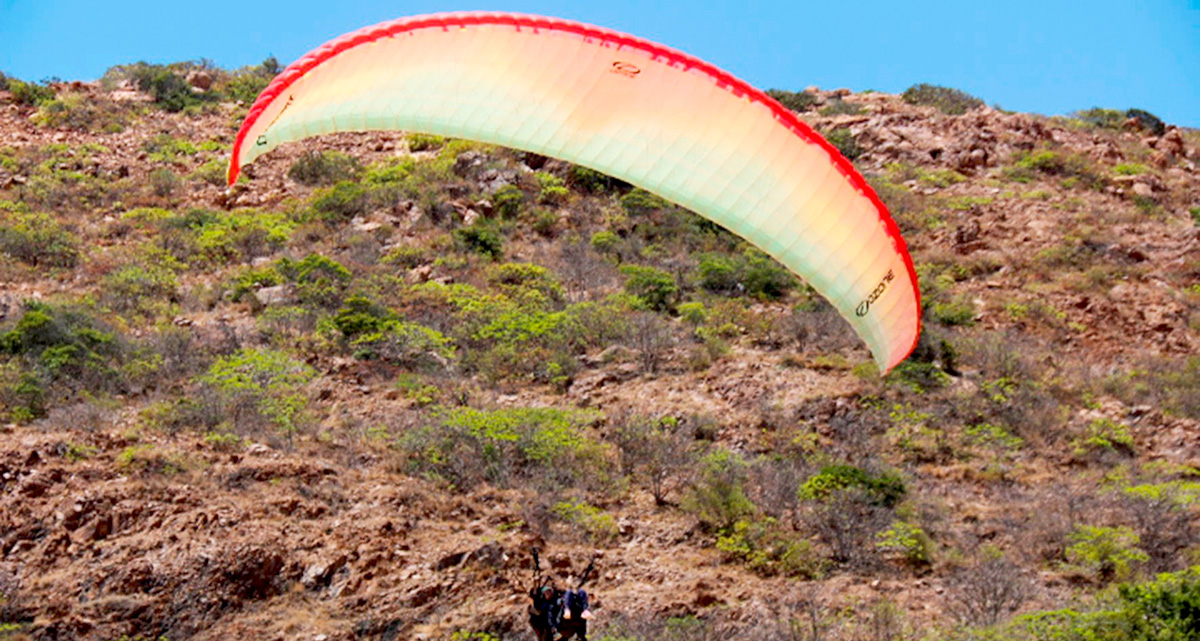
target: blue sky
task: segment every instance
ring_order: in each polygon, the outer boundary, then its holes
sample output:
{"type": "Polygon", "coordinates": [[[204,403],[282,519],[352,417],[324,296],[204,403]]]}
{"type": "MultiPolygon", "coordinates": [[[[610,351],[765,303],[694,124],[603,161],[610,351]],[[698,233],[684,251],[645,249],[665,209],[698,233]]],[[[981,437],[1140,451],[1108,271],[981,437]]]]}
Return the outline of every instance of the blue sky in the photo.
{"type": "Polygon", "coordinates": [[[192,2],[104,0],[0,0],[0,71],[20,78],[96,79],[111,65],[136,61],[163,62],[207,58],[226,68],[254,64],[272,54],[285,64],[334,36],[366,25],[408,15],[453,10],[508,10],[564,17],[629,32],[697,55],[760,87],[798,90],[810,85],[896,92],[923,81],[961,89],[1006,109],[1056,115],[1094,106],[1145,109],[1172,123],[1200,128],[1200,0],[1066,2],[1057,0],[989,2],[864,2],[791,0],[724,2],[617,0],[584,3],[531,1],[457,3],[418,1],[257,0],[192,2]]]}

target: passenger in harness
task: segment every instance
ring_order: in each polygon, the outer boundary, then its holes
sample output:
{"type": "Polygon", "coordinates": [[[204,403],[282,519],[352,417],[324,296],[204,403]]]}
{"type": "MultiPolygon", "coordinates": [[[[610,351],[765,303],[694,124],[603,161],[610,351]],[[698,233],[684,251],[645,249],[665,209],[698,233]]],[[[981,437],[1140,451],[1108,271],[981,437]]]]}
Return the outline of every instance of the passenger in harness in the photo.
{"type": "Polygon", "coordinates": [[[555,641],[555,632],[559,634],[557,641],[565,641],[574,637],[582,641],[587,641],[587,623],[593,616],[589,604],[587,592],[583,588],[590,577],[594,567],[594,559],[589,564],[582,578],[575,587],[564,590],[554,587],[552,580],[541,574],[538,550],[534,549],[532,553],[534,568],[534,584],[530,591],[529,621],[538,641],[555,641]]]}

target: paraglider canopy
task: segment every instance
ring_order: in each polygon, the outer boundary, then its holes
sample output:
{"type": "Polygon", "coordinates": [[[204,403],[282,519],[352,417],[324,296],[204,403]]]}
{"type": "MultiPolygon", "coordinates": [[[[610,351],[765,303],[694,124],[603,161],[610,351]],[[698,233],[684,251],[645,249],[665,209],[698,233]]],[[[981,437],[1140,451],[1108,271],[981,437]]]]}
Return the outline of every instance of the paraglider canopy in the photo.
{"type": "Polygon", "coordinates": [[[824,295],[868,345],[882,371],[890,370],[912,351],[919,336],[921,307],[913,263],[893,219],[864,179],[840,153],[792,113],[759,90],[708,63],[665,46],[614,31],[565,20],[508,13],[447,13],[400,19],[346,34],[311,51],[279,74],[253,104],[234,144],[228,182],[234,183],[241,167],[281,144],[311,136],[342,131],[399,130],[464,138],[525,150],[590,167],[660,195],[726,227],[780,261],[824,295]]]}

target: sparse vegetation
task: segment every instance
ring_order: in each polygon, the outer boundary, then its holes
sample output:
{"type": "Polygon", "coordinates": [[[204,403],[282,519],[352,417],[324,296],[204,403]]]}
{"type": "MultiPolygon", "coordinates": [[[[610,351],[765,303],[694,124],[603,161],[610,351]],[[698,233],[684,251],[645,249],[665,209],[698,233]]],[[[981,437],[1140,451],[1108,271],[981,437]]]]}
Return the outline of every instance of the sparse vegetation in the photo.
{"type": "Polygon", "coordinates": [[[948,115],[961,115],[972,109],[983,106],[983,101],[960,90],[922,83],[908,88],[902,95],[903,99],[910,104],[931,106],[948,115]]]}

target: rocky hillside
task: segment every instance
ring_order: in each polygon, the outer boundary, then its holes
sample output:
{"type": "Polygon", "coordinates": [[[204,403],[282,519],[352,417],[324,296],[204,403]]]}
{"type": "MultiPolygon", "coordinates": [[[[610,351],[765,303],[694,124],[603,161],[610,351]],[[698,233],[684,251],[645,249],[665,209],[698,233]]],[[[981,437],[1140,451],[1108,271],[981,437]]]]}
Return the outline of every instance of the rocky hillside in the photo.
{"type": "Polygon", "coordinates": [[[1056,119],[997,111],[959,92],[919,85],[902,96],[812,89],[774,94],[854,160],[899,221],[921,276],[926,329],[916,354],[884,378],[846,324],[803,283],[729,233],[646,192],[583,168],[503,148],[413,134],[341,134],[284,147],[257,161],[232,191],[223,186],[227,156],[246,104],[271,68],[229,73],[195,67],[114,69],[103,84],[29,85],[0,76],[0,196],[0,639],[533,639],[524,620],[532,548],[542,549],[542,570],[564,585],[594,558],[592,639],[841,639],[1048,638],[1105,629],[1112,639],[1135,639],[1148,596],[1197,585],[1200,472],[1200,133],[1164,125],[1147,112],[1095,109],[1056,119]]]}

